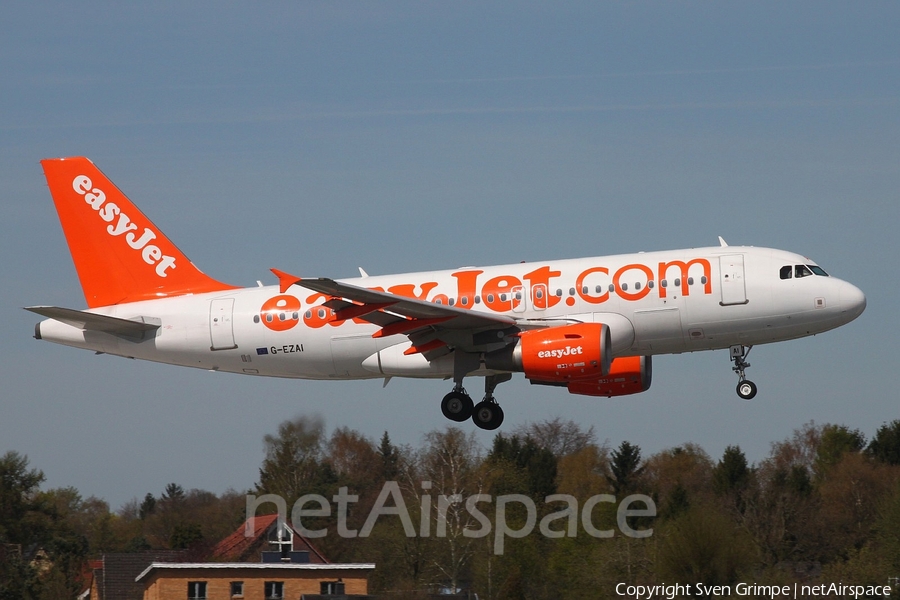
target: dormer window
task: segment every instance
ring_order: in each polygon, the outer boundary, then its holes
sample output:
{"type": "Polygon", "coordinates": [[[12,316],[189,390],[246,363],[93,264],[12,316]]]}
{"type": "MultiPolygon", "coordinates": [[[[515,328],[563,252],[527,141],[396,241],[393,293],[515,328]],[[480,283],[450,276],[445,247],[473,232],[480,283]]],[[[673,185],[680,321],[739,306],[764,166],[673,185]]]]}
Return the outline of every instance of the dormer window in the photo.
{"type": "Polygon", "coordinates": [[[268,532],[267,539],[272,550],[280,552],[282,556],[288,556],[293,548],[293,532],[289,526],[285,523],[278,524],[277,521],[268,532]]]}

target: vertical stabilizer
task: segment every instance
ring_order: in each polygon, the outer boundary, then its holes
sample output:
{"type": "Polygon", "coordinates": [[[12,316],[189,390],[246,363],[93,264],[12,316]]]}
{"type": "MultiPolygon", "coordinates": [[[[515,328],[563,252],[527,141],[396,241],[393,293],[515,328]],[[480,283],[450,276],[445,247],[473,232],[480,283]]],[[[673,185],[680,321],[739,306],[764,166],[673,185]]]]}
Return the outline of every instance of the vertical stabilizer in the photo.
{"type": "Polygon", "coordinates": [[[84,293],[88,307],[92,308],[163,297],[235,289],[205,275],[86,157],[45,159],[41,162],[84,293]]]}

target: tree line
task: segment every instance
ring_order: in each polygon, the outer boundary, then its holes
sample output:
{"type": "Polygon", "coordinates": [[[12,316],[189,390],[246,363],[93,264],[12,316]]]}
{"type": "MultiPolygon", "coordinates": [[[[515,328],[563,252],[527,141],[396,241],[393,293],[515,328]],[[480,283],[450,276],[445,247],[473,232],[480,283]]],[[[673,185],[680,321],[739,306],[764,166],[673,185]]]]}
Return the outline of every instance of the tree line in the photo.
{"type": "MultiPolygon", "coordinates": [[[[370,581],[370,592],[393,598],[425,598],[429,594],[472,590],[488,600],[615,597],[616,583],[702,582],[707,585],[732,585],[741,581],[772,584],[840,581],[879,586],[900,575],[900,419],[881,426],[869,441],[862,432],[837,424],[805,424],[784,440],[772,443],[769,456],[752,465],[738,446],[729,446],[717,460],[692,442],[644,457],[639,446],[625,441],[615,448],[597,440],[596,431],[559,418],[531,424],[495,436],[489,448],[482,448],[473,434],[452,426],[427,433],[417,447],[394,444],[387,432],[377,441],[344,426],[328,432],[319,417],[301,417],[286,421],[264,438],[265,454],[253,489],[216,494],[171,483],[164,490],[133,499],[114,512],[102,498],[84,497],[73,487],[42,490],[44,474],[14,450],[0,457],[0,598],[72,598],[86,587],[86,561],[106,553],[183,548],[192,560],[209,560],[211,547],[245,521],[246,494],[277,494],[291,506],[301,495],[318,494],[330,500],[344,487],[358,499],[347,507],[346,529],[359,532],[388,482],[396,482],[417,534],[411,537],[400,518],[381,516],[367,537],[336,535],[337,513],[303,520],[306,529],[327,529],[330,534],[312,541],[332,562],[374,562],[378,566],[370,581]],[[481,494],[493,497],[516,493],[534,500],[538,521],[553,519],[545,532],[505,540],[505,552],[497,555],[493,537],[471,535],[485,524],[462,502],[447,502],[446,498],[468,498],[481,494]],[[545,501],[549,498],[574,497],[579,506],[603,493],[619,500],[634,493],[649,496],[656,508],[656,517],[630,517],[629,526],[653,533],[645,538],[628,537],[616,529],[616,504],[595,501],[588,517],[595,530],[614,530],[612,537],[594,537],[580,528],[573,537],[561,512],[566,503],[545,501]]],[[[510,504],[504,519],[512,531],[523,529],[529,516],[521,504],[510,504]]]]}

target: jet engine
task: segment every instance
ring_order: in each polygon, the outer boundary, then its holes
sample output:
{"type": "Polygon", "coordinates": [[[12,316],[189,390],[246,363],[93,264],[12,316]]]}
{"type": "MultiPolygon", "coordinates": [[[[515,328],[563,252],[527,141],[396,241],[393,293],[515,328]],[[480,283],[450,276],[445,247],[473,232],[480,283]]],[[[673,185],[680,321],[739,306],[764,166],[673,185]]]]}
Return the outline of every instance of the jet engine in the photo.
{"type": "Polygon", "coordinates": [[[597,379],[608,374],[612,360],[610,331],[607,325],[599,323],[581,323],[521,332],[515,345],[485,355],[485,367],[494,370],[523,372],[533,383],[563,383],[597,379]]]}
{"type": "Polygon", "coordinates": [[[648,390],[651,384],[652,376],[652,356],[634,356],[632,357],[620,357],[613,360],[609,374],[599,378],[585,381],[581,380],[568,383],[567,388],[570,393],[583,395],[608,397],[630,395],[648,390]]]}

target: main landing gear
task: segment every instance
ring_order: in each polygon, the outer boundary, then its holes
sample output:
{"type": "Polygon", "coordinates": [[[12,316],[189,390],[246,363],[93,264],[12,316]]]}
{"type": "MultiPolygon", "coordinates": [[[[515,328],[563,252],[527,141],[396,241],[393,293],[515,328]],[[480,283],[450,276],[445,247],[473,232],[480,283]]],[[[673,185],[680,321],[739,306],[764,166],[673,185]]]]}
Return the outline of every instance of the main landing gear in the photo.
{"type": "Polygon", "coordinates": [[[482,429],[489,430],[495,430],[500,427],[504,419],[504,413],[492,394],[498,384],[509,380],[513,376],[507,372],[506,374],[493,375],[485,377],[485,395],[482,401],[475,404],[463,387],[461,381],[457,382],[453,390],[444,397],[441,402],[441,409],[444,416],[455,422],[463,422],[471,418],[475,425],[482,429]]]}
{"type": "Polygon", "coordinates": [[[736,389],[737,393],[742,399],[749,400],[755,397],[758,390],[756,384],[746,379],[745,370],[752,366],[745,360],[753,346],[746,347],[739,345],[730,346],[731,361],[735,364],[732,369],[739,377],[739,381],[736,389]]]}

